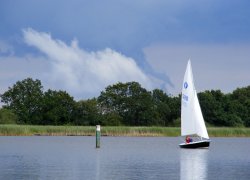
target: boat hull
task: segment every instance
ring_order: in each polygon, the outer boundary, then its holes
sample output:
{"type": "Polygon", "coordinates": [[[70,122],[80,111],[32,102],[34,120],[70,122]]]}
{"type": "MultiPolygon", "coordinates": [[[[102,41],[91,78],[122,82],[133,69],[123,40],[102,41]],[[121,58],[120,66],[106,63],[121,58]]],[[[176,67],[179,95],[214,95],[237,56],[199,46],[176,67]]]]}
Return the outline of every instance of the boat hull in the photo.
{"type": "Polygon", "coordinates": [[[210,140],[202,140],[200,141],[193,142],[187,143],[183,143],[179,144],[180,148],[208,148],[210,144],[210,140]]]}

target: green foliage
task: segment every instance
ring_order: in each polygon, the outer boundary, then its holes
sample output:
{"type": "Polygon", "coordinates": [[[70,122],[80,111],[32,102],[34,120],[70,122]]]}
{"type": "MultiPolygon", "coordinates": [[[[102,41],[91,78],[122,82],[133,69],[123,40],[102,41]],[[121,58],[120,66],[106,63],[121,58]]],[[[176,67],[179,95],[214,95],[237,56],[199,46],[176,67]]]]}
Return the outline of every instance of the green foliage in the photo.
{"type": "MultiPolygon", "coordinates": [[[[57,135],[64,136],[95,136],[95,126],[49,126],[27,125],[0,125],[0,136],[11,136],[15,135],[24,136],[40,135],[59,136],[57,135]]],[[[166,136],[173,137],[180,136],[180,127],[143,127],[113,126],[101,126],[101,134],[104,136],[166,136]]],[[[220,127],[221,128],[215,127],[209,127],[208,130],[210,137],[250,137],[250,128],[242,128],[236,127],[232,128],[220,127]]]]}
{"type": "Polygon", "coordinates": [[[5,93],[1,95],[1,102],[5,103],[6,104],[4,107],[13,111],[18,117],[18,122],[21,123],[28,124],[32,124],[36,121],[41,119],[42,118],[41,113],[41,105],[43,93],[42,92],[42,86],[40,80],[34,80],[30,78],[28,78],[22,81],[19,81],[12,87],[8,89],[5,93]]]}
{"type": "Polygon", "coordinates": [[[73,98],[67,92],[63,91],[54,91],[49,89],[48,91],[44,93],[42,110],[43,112],[43,120],[38,123],[38,124],[51,125],[62,125],[71,123],[73,117],[73,113],[75,105],[75,102],[73,98]]]}
{"type": "Polygon", "coordinates": [[[153,106],[155,114],[154,124],[157,125],[162,125],[164,126],[168,124],[169,119],[169,115],[171,111],[170,106],[169,108],[169,103],[170,99],[162,90],[156,89],[152,91],[153,106]]]}
{"type": "Polygon", "coordinates": [[[85,100],[87,101],[82,100],[76,103],[76,107],[74,113],[74,117],[73,124],[78,125],[92,125],[101,124],[101,119],[100,114],[98,108],[97,100],[94,98],[95,99],[85,100]]]}
{"type": "Polygon", "coordinates": [[[222,95],[221,91],[217,90],[218,91],[211,90],[213,91],[207,91],[198,94],[199,100],[203,114],[204,118],[208,123],[213,124],[218,124],[222,126],[226,125],[225,124],[223,120],[221,120],[220,115],[223,114],[223,108],[221,100],[222,99],[222,95]]]}
{"type": "Polygon", "coordinates": [[[16,124],[17,120],[17,117],[11,110],[3,108],[1,109],[0,110],[0,124],[16,124]]]}
{"type": "Polygon", "coordinates": [[[249,126],[250,108],[250,87],[246,87],[248,88],[241,88],[236,90],[231,94],[224,94],[220,91],[219,90],[215,91],[214,90],[210,91],[206,91],[201,93],[199,93],[199,98],[201,106],[201,107],[205,120],[209,123],[216,126],[230,126],[234,127],[249,126]]]}
{"type": "Polygon", "coordinates": [[[5,93],[1,95],[1,102],[5,103],[4,108],[11,110],[17,117],[17,122],[21,124],[44,124],[42,125],[49,124],[58,125],[70,123],[72,118],[72,113],[75,106],[75,102],[72,97],[69,96],[67,92],[61,91],[55,91],[49,90],[43,94],[42,88],[43,90],[40,80],[35,80],[28,78],[21,81],[19,81],[10,88],[5,93]]]}
{"type": "Polygon", "coordinates": [[[51,126],[31,125],[1,125],[0,123],[0,136],[26,136],[38,135],[53,136],[59,136],[57,135],[64,136],[73,136],[71,135],[78,136],[87,136],[94,135],[95,133],[95,127],[93,126],[51,126]]]}
{"type": "Polygon", "coordinates": [[[174,124],[174,120],[178,118],[180,114],[180,97],[171,97],[161,90],[157,89],[156,89],[152,91],[152,97],[154,105],[154,112],[156,115],[153,122],[154,125],[158,125],[165,126],[172,125],[174,124]]]}
{"type": "Polygon", "coordinates": [[[101,125],[110,126],[119,126],[123,123],[121,123],[122,121],[122,117],[118,114],[114,112],[115,113],[108,113],[103,115],[102,118],[101,125]]]}
{"type": "Polygon", "coordinates": [[[146,125],[152,125],[153,115],[154,114],[153,109],[153,103],[150,92],[140,86],[140,84],[136,82],[130,82],[126,83],[118,83],[114,85],[107,87],[101,94],[98,98],[98,101],[103,115],[112,114],[118,114],[122,119],[122,123],[126,125],[133,125],[137,126],[146,125]]]}
{"type": "Polygon", "coordinates": [[[241,118],[245,126],[250,127],[250,86],[242,88],[238,88],[231,94],[231,98],[234,103],[233,110],[234,114],[241,118]]]}
{"type": "MultiPolygon", "coordinates": [[[[174,97],[167,94],[158,88],[152,91],[148,91],[136,82],[119,83],[109,86],[103,91],[97,99],[81,100],[77,102],[65,91],[59,91],[49,90],[45,92],[42,91],[43,87],[40,81],[27,78],[22,81],[18,81],[4,93],[0,95],[1,101],[4,105],[0,112],[0,124],[15,123],[21,124],[54,125],[81,125],[90,126],[98,124],[109,126],[120,126],[124,125],[135,126],[180,126],[181,102],[181,95],[174,97]]],[[[206,123],[212,126],[244,127],[250,127],[250,86],[243,88],[239,88],[231,93],[224,94],[219,90],[204,91],[198,94],[199,100],[203,114],[206,123]]]]}

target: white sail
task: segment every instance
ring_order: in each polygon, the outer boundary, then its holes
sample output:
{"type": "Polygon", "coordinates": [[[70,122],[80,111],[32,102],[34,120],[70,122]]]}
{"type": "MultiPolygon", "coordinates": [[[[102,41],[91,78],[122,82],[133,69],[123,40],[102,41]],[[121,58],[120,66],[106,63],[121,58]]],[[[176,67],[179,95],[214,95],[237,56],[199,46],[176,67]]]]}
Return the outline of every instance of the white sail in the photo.
{"type": "Polygon", "coordinates": [[[189,59],[184,77],[182,90],[181,111],[181,134],[182,136],[193,135],[197,135],[204,138],[209,139],[209,138],[205,125],[204,120],[199,103],[198,99],[193,80],[193,76],[192,72],[191,63],[189,59]]]}

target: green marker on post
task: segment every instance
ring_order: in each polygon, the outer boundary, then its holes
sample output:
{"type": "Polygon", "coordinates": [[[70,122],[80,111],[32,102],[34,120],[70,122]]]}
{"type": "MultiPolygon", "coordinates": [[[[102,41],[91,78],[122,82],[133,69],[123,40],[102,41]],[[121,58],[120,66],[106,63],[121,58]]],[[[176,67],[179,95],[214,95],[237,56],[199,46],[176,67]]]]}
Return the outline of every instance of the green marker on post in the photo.
{"type": "Polygon", "coordinates": [[[100,129],[101,129],[100,125],[96,125],[96,148],[100,148],[100,138],[101,134],[100,129]]]}

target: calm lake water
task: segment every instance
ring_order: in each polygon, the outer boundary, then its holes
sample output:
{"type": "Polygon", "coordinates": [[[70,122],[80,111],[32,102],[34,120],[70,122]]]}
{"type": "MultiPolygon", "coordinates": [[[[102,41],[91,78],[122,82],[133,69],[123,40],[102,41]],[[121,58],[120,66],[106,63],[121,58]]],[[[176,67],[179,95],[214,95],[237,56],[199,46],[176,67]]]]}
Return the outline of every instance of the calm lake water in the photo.
{"type": "Polygon", "coordinates": [[[95,149],[95,137],[35,137],[0,137],[0,179],[6,180],[13,179],[30,179],[34,180],[39,179],[56,179],[60,180],[64,179],[109,180],[113,179],[117,180],[128,179],[139,179],[143,180],[148,179],[193,179],[227,179],[250,179],[250,138],[212,138],[211,147],[208,149],[180,149],[177,145],[181,142],[181,138],[157,137],[101,137],[101,149],[95,149]]]}

